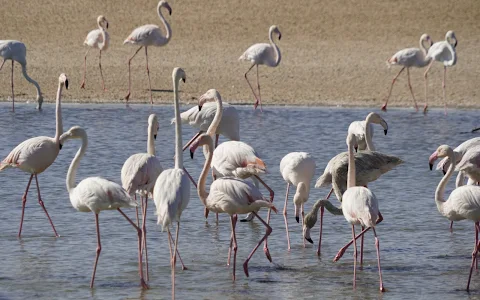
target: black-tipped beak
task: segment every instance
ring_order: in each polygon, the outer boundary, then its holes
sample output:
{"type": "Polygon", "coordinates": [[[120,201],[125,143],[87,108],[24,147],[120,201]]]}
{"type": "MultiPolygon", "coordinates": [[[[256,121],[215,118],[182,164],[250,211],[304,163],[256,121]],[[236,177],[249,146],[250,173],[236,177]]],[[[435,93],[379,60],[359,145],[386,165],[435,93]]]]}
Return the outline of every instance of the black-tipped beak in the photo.
{"type": "Polygon", "coordinates": [[[355,146],[354,148],[356,153],[357,151],[358,153],[358,146],[355,146]]]}
{"type": "Polygon", "coordinates": [[[446,171],[444,170],[442,170],[444,176],[446,173],[446,171]]]}
{"type": "Polygon", "coordinates": [[[204,211],[204,215],[205,219],[207,219],[209,214],[209,209],[205,208],[204,211]]]}
{"type": "Polygon", "coordinates": [[[281,40],[282,35],[280,34],[279,33],[278,39],[281,40]]]}
{"type": "Polygon", "coordinates": [[[313,244],[314,243],[312,239],[310,238],[305,238],[309,243],[313,244]]]}
{"type": "Polygon", "coordinates": [[[384,134],[387,135],[388,131],[388,129],[384,129],[384,134]]]}
{"type": "Polygon", "coordinates": [[[156,141],[157,136],[158,135],[154,134],[154,138],[156,141]]]}
{"type": "Polygon", "coordinates": [[[68,80],[69,79],[65,80],[65,88],[68,89],[68,80]]]}
{"type": "Polygon", "coordinates": [[[190,152],[190,156],[192,160],[194,157],[194,153],[191,149],[190,152]]]}
{"type": "Polygon", "coordinates": [[[173,14],[172,13],[172,9],[170,8],[167,10],[169,11],[169,15],[173,14]]]}
{"type": "Polygon", "coordinates": [[[109,26],[109,23],[107,21],[106,23],[106,27],[108,30],[109,26]]]}
{"type": "Polygon", "coordinates": [[[62,144],[59,144],[59,149],[61,150],[63,146],[62,144]]]}
{"type": "Polygon", "coordinates": [[[186,83],[186,79],[184,78],[182,78],[182,80],[185,84],[186,83]]]}
{"type": "Polygon", "coordinates": [[[429,163],[430,170],[433,170],[433,164],[431,163],[429,163]]]}
{"type": "Polygon", "coordinates": [[[299,216],[296,216],[295,218],[297,223],[299,223],[299,216]]]}
{"type": "Polygon", "coordinates": [[[202,107],[203,106],[199,105],[198,106],[199,111],[201,111],[202,107]]]}
{"type": "Polygon", "coordinates": [[[459,41],[455,40],[454,48],[456,48],[458,43],[458,42],[459,41]]]}

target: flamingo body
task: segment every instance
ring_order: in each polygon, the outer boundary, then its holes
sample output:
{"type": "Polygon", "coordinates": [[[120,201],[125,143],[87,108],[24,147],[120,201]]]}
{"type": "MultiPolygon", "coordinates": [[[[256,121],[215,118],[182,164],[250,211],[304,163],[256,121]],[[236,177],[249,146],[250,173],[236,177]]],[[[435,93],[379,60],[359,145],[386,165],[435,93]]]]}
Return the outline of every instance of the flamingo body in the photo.
{"type": "Polygon", "coordinates": [[[469,178],[476,182],[480,182],[480,146],[475,146],[477,147],[473,147],[466,151],[461,160],[456,167],[456,170],[464,172],[469,178]]]}
{"type": "Polygon", "coordinates": [[[374,227],[379,214],[378,205],[378,201],[373,192],[372,192],[367,188],[359,186],[355,186],[347,189],[343,195],[342,208],[344,216],[349,223],[353,225],[360,225],[363,227],[374,227]]]}
{"type": "Polygon", "coordinates": [[[156,156],[145,153],[138,153],[129,157],[122,168],[122,186],[131,196],[136,191],[140,192],[146,196],[146,192],[151,193],[155,184],[155,181],[163,170],[161,163],[156,156]]]}
{"type": "Polygon", "coordinates": [[[282,158],[280,165],[280,172],[284,180],[288,183],[292,184],[296,186],[301,182],[309,185],[309,184],[313,177],[315,172],[316,164],[313,158],[309,153],[303,152],[291,152],[282,158]]]}
{"type": "Polygon", "coordinates": [[[84,45],[101,50],[101,51],[105,51],[108,49],[109,45],[110,37],[107,31],[105,31],[105,42],[104,42],[101,29],[94,29],[88,33],[86,38],[84,41],[84,45]]]}
{"type": "Polygon", "coordinates": [[[239,58],[238,60],[249,61],[253,64],[260,65],[265,65],[271,67],[276,67],[279,62],[277,63],[275,55],[276,55],[274,46],[268,43],[258,43],[249,47],[239,58]]]}
{"type": "Polygon", "coordinates": [[[245,179],[251,176],[265,173],[266,169],[266,165],[258,156],[255,150],[249,145],[243,142],[237,141],[228,141],[219,145],[214,151],[211,166],[215,175],[226,176],[231,176],[245,179]]]}
{"type": "Polygon", "coordinates": [[[167,44],[169,40],[163,34],[158,26],[153,24],[148,24],[139,27],[133,30],[131,34],[125,39],[124,44],[131,44],[145,46],[163,46],[167,44]]]}

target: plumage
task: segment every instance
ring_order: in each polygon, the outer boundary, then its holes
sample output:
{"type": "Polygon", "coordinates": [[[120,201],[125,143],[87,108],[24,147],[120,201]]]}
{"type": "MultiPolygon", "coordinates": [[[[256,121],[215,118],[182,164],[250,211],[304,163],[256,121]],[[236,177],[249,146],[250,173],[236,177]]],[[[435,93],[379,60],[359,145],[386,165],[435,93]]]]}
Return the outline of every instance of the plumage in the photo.
{"type": "MultiPolygon", "coordinates": [[[[102,87],[104,91],[106,90],[103,75],[101,61],[101,57],[102,51],[106,51],[108,49],[109,45],[110,38],[108,33],[106,29],[108,29],[108,21],[103,15],[99,15],[97,19],[97,23],[98,29],[93,30],[88,33],[86,38],[84,41],[84,45],[94,48],[99,50],[99,66],[102,83],[102,87]]],[[[81,84],[81,88],[85,88],[86,78],[86,62],[88,53],[90,49],[90,47],[85,54],[84,61],[84,73],[83,80],[81,84]]]]}
{"type": "Polygon", "coordinates": [[[353,133],[356,138],[358,150],[366,150],[367,148],[373,151],[376,150],[372,140],[373,136],[373,124],[380,124],[384,129],[385,136],[388,130],[388,125],[386,122],[379,114],[372,112],[367,115],[366,119],[362,121],[355,121],[350,124],[348,130],[348,134],[353,133]],[[370,146],[368,148],[367,145],[369,142],[370,146]],[[367,131],[370,133],[367,135],[367,131]],[[366,138],[369,137],[369,140],[366,138]]]}
{"type": "Polygon", "coordinates": [[[240,141],[228,141],[220,144],[214,151],[211,166],[216,176],[230,176],[245,179],[255,175],[265,174],[266,170],[266,165],[258,156],[257,152],[249,145],[240,141]]]}
{"type": "MultiPolygon", "coordinates": [[[[480,146],[480,137],[476,137],[468,140],[462,143],[454,149],[454,155],[456,163],[458,164],[467,150],[473,147],[480,146]]],[[[436,169],[438,170],[442,170],[445,174],[448,169],[450,165],[450,160],[447,156],[438,163],[436,169]]]]}
{"type": "Polygon", "coordinates": [[[480,182],[480,146],[476,146],[468,149],[464,154],[462,158],[456,167],[456,170],[464,173],[471,179],[476,182],[480,182]]]}
{"type": "Polygon", "coordinates": [[[379,211],[378,206],[378,201],[373,193],[367,188],[359,186],[355,186],[347,189],[343,195],[342,209],[344,216],[349,223],[355,225],[360,225],[363,227],[371,227],[375,226],[375,221],[377,220],[379,211]]]}

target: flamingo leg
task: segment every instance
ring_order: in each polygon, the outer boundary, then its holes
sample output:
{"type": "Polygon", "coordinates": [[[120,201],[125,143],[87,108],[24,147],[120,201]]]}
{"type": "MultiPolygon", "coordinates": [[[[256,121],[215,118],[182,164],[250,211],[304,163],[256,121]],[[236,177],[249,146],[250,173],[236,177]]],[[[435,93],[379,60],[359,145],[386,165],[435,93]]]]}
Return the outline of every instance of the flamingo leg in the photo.
{"type": "Polygon", "coordinates": [[[153,104],[153,100],[151,84],[149,68],[148,64],[148,60],[147,47],[145,47],[146,63],[146,67],[148,79],[150,95],[150,99],[152,106],[153,104]]]}
{"type": "Polygon", "coordinates": [[[6,60],[3,60],[2,64],[0,66],[0,71],[2,69],[4,64],[5,64],[6,60]]]}
{"type": "MultiPolygon", "coordinates": [[[[188,269],[184,264],[179,252],[177,248],[176,254],[177,254],[180,261],[182,265],[182,270],[188,270],[188,269]]],[[[171,235],[170,233],[169,237],[173,244],[174,241],[172,236],[171,235]]]]}
{"type": "Polygon", "coordinates": [[[379,239],[378,239],[375,228],[373,226],[372,228],[375,238],[375,243],[377,254],[377,259],[379,275],[380,289],[381,293],[385,291],[383,284],[381,268],[380,257],[379,239]]]}
{"type": "Polygon", "coordinates": [[[142,287],[146,289],[148,289],[149,288],[144,279],[143,273],[142,258],[142,231],[125,213],[119,208],[117,208],[117,211],[137,230],[138,240],[138,258],[139,266],[140,282],[142,287]]]}
{"type": "Polygon", "coordinates": [[[387,97],[386,97],[384,105],[381,108],[382,111],[386,111],[387,109],[387,107],[388,101],[391,95],[394,84],[396,81],[396,80],[406,67],[402,67],[402,68],[396,76],[394,77],[390,86],[389,92],[387,97]]]}
{"type": "Polygon", "coordinates": [[[443,91],[444,107],[444,114],[447,115],[447,110],[446,93],[446,73],[447,69],[445,65],[444,68],[442,86],[443,91]]]}
{"type": "Polygon", "coordinates": [[[26,189],[22,198],[22,211],[18,236],[19,239],[21,236],[22,228],[23,224],[25,207],[27,199],[27,196],[30,185],[33,178],[34,174],[31,174],[30,178],[27,185],[26,189]]]}
{"type": "Polygon", "coordinates": [[[129,77],[128,92],[126,96],[125,95],[125,99],[128,103],[129,98],[131,94],[131,61],[142,48],[144,46],[140,46],[134,54],[129,58],[128,63],[128,79],[129,77]]]}
{"type": "Polygon", "coordinates": [[[450,222],[450,228],[449,226],[450,232],[453,232],[453,221],[450,222]]]}
{"type": "Polygon", "coordinates": [[[146,197],[145,195],[145,206],[143,203],[143,197],[141,198],[142,208],[142,216],[143,220],[142,225],[143,243],[142,247],[145,252],[145,256],[146,274],[146,280],[149,281],[149,272],[148,255],[147,244],[146,233],[147,235],[146,226],[147,207],[148,201],[148,192],[146,197]]]}
{"type": "MultiPolygon", "coordinates": [[[[234,264],[233,262],[233,273],[232,271],[233,277],[233,281],[235,281],[236,277],[235,272],[236,268],[236,264],[237,246],[236,235],[235,230],[237,219],[237,215],[235,214],[236,215],[231,215],[231,223],[232,233],[232,237],[231,241],[233,242],[233,253],[234,251],[233,257],[234,264]]],[[[231,247],[232,249],[232,244],[231,247]]]]}
{"type": "Polygon", "coordinates": [[[12,98],[12,111],[14,111],[14,80],[13,76],[14,70],[14,61],[12,58],[11,78],[11,82],[12,98]]]}
{"type": "Polygon", "coordinates": [[[252,64],[252,65],[247,71],[244,76],[248,84],[249,85],[256,100],[255,105],[254,103],[254,108],[256,109],[259,103],[259,100],[253,88],[253,87],[249,81],[247,75],[250,71],[255,65],[256,64],[252,64]]]}
{"type": "Polygon", "coordinates": [[[186,169],[184,166],[183,169],[189,178],[191,182],[192,182],[195,187],[196,188],[197,188],[197,184],[193,178],[186,169]]]}
{"type": "MultiPolygon", "coordinates": [[[[303,228],[304,222],[304,204],[302,204],[301,207],[302,222],[301,226],[302,224],[302,228],[303,228]]],[[[305,249],[306,245],[304,235],[302,239],[303,241],[303,246],[305,249]]],[[[302,233],[303,235],[303,230],[302,233]]]]}
{"type": "Polygon", "coordinates": [[[101,62],[101,56],[102,52],[100,49],[99,54],[99,66],[100,72],[102,83],[102,87],[104,91],[108,91],[107,90],[105,87],[104,79],[103,74],[101,62]]]}
{"type": "Polygon", "coordinates": [[[425,92],[425,99],[424,114],[428,113],[427,112],[428,106],[428,102],[427,91],[428,81],[427,79],[428,73],[430,69],[433,64],[434,60],[432,60],[429,64],[424,74],[425,92]]]}
{"type": "MultiPolygon", "coordinates": [[[[475,244],[478,244],[478,236],[479,230],[477,229],[479,229],[476,225],[475,227],[475,244]]],[[[477,271],[478,267],[478,260],[476,255],[475,257],[475,268],[477,271]]]]}
{"type": "Polygon", "coordinates": [[[259,79],[258,64],[256,66],[257,76],[257,80],[258,96],[260,106],[260,110],[263,112],[262,104],[261,99],[260,86],[259,79]]]}
{"type": "Polygon", "coordinates": [[[229,248],[227,259],[227,266],[231,265],[230,264],[231,258],[231,254],[233,243],[233,231],[231,234],[229,248]]]}
{"type": "MultiPolygon", "coordinates": [[[[269,191],[271,200],[270,202],[273,203],[274,197],[274,192],[258,175],[254,175],[262,185],[264,185],[267,190],[269,191]]],[[[272,261],[271,256],[269,252],[268,245],[268,239],[266,238],[265,237],[264,252],[267,258],[271,263],[272,261]]],[[[267,215],[267,224],[269,224],[271,212],[271,209],[269,209],[267,215]]]]}
{"type": "MultiPolygon", "coordinates": [[[[474,250],[472,253],[472,259],[469,276],[467,283],[467,287],[466,288],[467,292],[469,292],[469,289],[471,278],[473,271],[474,263],[475,263],[478,252],[479,246],[477,240],[474,246],[474,250]]],[[[477,233],[479,224],[480,223],[476,222],[475,222],[475,229],[477,233]]]]}
{"type": "Polygon", "coordinates": [[[101,251],[101,244],[100,233],[99,224],[98,215],[99,214],[95,213],[95,220],[96,226],[97,240],[96,257],[95,259],[93,271],[90,286],[90,288],[93,288],[96,271],[98,261],[101,251]]]}
{"type": "Polygon", "coordinates": [[[289,252],[291,248],[290,245],[290,239],[288,225],[287,214],[287,210],[288,196],[290,187],[290,183],[287,183],[287,187],[286,192],[285,201],[283,213],[286,230],[287,242],[287,249],[289,252]]]}
{"type": "Polygon", "coordinates": [[[272,229],[269,224],[266,223],[256,212],[252,211],[253,214],[263,223],[266,228],[266,232],[264,236],[262,238],[257,244],[251,252],[245,261],[243,265],[244,271],[247,277],[249,277],[248,268],[248,263],[251,258],[263,241],[267,239],[267,237],[271,234],[272,230],[272,229]]]}
{"type": "MultiPolygon", "coordinates": [[[[323,221],[324,211],[324,207],[322,206],[320,210],[321,214],[320,219],[320,225],[319,240],[318,247],[316,252],[317,256],[319,256],[321,252],[322,235],[323,227],[323,221]]],[[[326,198],[328,200],[333,192],[334,191],[332,187],[331,189],[327,195],[326,198]]]]}
{"type": "Polygon", "coordinates": [[[408,84],[410,91],[411,92],[414,103],[415,108],[418,113],[418,107],[413,91],[411,84],[410,77],[409,68],[407,68],[407,72],[408,84]]]}
{"type": "Polygon", "coordinates": [[[56,237],[60,237],[59,236],[51,219],[49,215],[41,198],[40,194],[40,190],[38,182],[38,179],[36,174],[34,174],[36,182],[37,189],[38,195],[38,202],[39,204],[43,209],[51,225],[53,230],[56,237]]]}
{"type": "Polygon", "coordinates": [[[174,245],[174,249],[173,254],[174,254],[172,258],[172,299],[175,299],[175,273],[176,259],[176,255],[179,237],[180,223],[181,222],[177,221],[176,236],[174,245]]]}
{"type": "Polygon", "coordinates": [[[354,289],[356,286],[356,272],[357,254],[357,250],[355,234],[354,226],[352,223],[352,233],[354,248],[354,255],[353,253],[354,259],[354,269],[353,284],[354,289]]]}
{"type": "Polygon", "coordinates": [[[85,88],[86,78],[87,64],[86,66],[88,51],[89,53],[90,48],[88,48],[85,54],[84,59],[84,71],[83,80],[81,84],[81,87],[79,87],[83,89],[85,88]]]}
{"type": "MultiPolygon", "coordinates": [[[[362,268],[363,265],[363,257],[364,241],[364,236],[363,234],[361,238],[360,253],[360,264],[362,268]]],[[[363,225],[362,228],[361,226],[363,232],[364,228],[365,229],[363,225]]]]}

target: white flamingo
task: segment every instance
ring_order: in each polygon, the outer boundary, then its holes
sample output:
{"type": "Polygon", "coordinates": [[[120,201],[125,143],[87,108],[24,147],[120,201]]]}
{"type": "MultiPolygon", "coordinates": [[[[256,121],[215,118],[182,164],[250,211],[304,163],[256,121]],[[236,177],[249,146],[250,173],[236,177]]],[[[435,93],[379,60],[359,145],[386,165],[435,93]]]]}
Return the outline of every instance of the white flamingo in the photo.
{"type": "Polygon", "coordinates": [[[13,80],[14,62],[18,62],[21,66],[23,75],[25,79],[34,85],[37,91],[37,95],[36,99],[37,103],[37,109],[41,110],[42,108],[43,98],[39,84],[28,75],[26,69],[27,62],[26,59],[26,48],[25,44],[19,41],[13,40],[0,40],[0,55],[3,59],[0,69],[0,71],[7,60],[12,60],[11,78],[12,98],[12,109],[14,112],[14,84],[13,80]]]}
{"type": "Polygon", "coordinates": [[[442,145],[431,155],[429,159],[431,169],[434,161],[438,158],[445,157],[449,157],[451,163],[446,174],[440,181],[435,193],[435,201],[439,212],[450,220],[453,221],[457,221],[467,219],[471,220],[475,222],[475,241],[474,250],[472,254],[472,260],[469,277],[466,290],[469,291],[469,287],[472,273],[480,245],[478,241],[478,233],[480,230],[479,224],[480,218],[480,187],[471,185],[461,186],[453,190],[447,200],[444,199],[445,189],[447,183],[454,171],[456,164],[454,157],[454,151],[447,145],[442,145]]]}
{"type": "Polygon", "coordinates": [[[469,177],[469,181],[480,182],[480,146],[475,146],[477,147],[473,147],[466,151],[461,160],[456,167],[456,170],[463,174],[467,175],[469,177]]]}
{"type": "Polygon", "coordinates": [[[151,105],[153,104],[153,100],[150,77],[149,73],[147,48],[150,46],[157,46],[155,47],[165,46],[170,41],[172,33],[171,27],[164,17],[161,11],[162,7],[167,9],[171,16],[172,10],[167,1],[161,0],[157,6],[157,12],[159,17],[165,28],[166,32],[164,36],[159,27],[151,24],[138,27],[132,31],[132,33],[125,39],[124,44],[140,45],[136,52],[129,58],[128,63],[129,81],[128,92],[125,98],[128,101],[131,94],[131,74],[130,67],[131,61],[140,50],[145,46],[146,63],[146,67],[149,85],[151,105]]]}
{"type": "Polygon", "coordinates": [[[184,70],[180,68],[175,68],[172,75],[173,79],[174,99],[174,103],[176,123],[176,139],[175,143],[176,149],[175,164],[175,168],[164,170],[158,177],[155,183],[153,198],[156,206],[156,213],[158,216],[158,224],[161,224],[163,228],[167,230],[171,261],[172,275],[172,297],[175,298],[175,272],[176,256],[178,243],[180,222],[180,218],[183,211],[187,206],[190,200],[190,181],[183,167],[182,134],[180,116],[180,108],[178,92],[178,86],[180,79],[185,82],[186,76],[184,70]],[[170,226],[173,222],[177,222],[176,235],[173,252],[172,254],[170,226]]]}
{"type": "Polygon", "coordinates": [[[454,66],[456,63],[457,58],[456,51],[456,47],[458,43],[457,39],[453,31],[447,31],[444,41],[437,42],[432,45],[429,49],[427,54],[427,58],[431,60],[424,74],[425,84],[425,104],[424,113],[426,113],[428,105],[427,104],[427,75],[434,61],[440,62],[444,64],[444,68],[442,85],[444,102],[444,109],[446,114],[446,104],[447,106],[445,91],[445,87],[446,73],[447,67],[454,66]]]}
{"type": "MultiPolygon", "coordinates": [[[[458,164],[462,159],[466,151],[473,147],[480,146],[480,137],[476,137],[468,140],[462,143],[454,149],[454,154],[455,162],[458,164]]],[[[438,163],[436,169],[438,170],[442,170],[445,175],[450,165],[450,160],[447,156],[438,163]]]]}
{"type": "Polygon", "coordinates": [[[136,229],[138,236],[138,254],[140,281],[143,288],[148,288],[143,276],[142,257],[141,244],[142,246],[142,232],[140,228],[125,215],[121,208],[137,207],[137,204],[123,188],[116,183],[100,177],[89,177],[82,180],[76,186],[75,181],[76,173],[81,159],[85,154],[88,143],[87,135],[85,130],[78,126],[74,126],[67,132],[62,135],[62,140],[75,139],[82,139],[82,144],[71,163],[66,178],[66,185],[72,206],[79,212],[93,212],[95,216],[97,239],[97,244],[96,255],[90,287],[93,288],[97,264],[101,251],[101,245],[99,225],[99,212],[105,210],[116,210],[125,217],[130,224],[136,229]]]}
{"type": "Polygon", "coordinates": [[[316,165],[314,159],[309,153],[303,152],[291,152],[283,157],[280,163],[280,172],[283,178],[287,183],[286,195],[283,213],[286,229],[288,250],[291,250],[287,216],[287,207],[290,185],[296,186],[296,191],[293,200],[295,207],[295,217],[298,224],[299,220],[299,210],[302,214],[302,223],[304,219],[304,204],[308,201],[310,189],[310,184],[315,172],[316,165]]]}
{"type": "Polygon", "coordinates": [[[392,92],[393,86],[399,76],[406,68],[407,70],[408,85],[414,102],[415,109],[418,111],[418,107],[413,91],[410,81],[410,76],[409,71],[410,67],[423,68],[430,62],[431,58],[427,58],[427,49],[424,44],[425,42],[429,42],[429,46],[431,46],[433,42],[428,34],[423,34],[420,38],[419,44],[421,48],[408,48],[400,50],[387,60],[387,64],[390,68],[390,65],[399,65],[403,67],[393,79],[389,91],[388,95],[385,100],[385,102],[381,109],[386,112],[387,108],[387,104],[392,92]]]}
{"type": "Polygon", "coordinates": [[[373,136],[373,124],[380,124],[384,129],[384,134],[387,135],[388,129],[388,125],[386,121],[377,113],[372,112],[367,115],[366,120],[360,121],[355,121],[350,124],[348,130],[348,134],[352,133],[355,135],[358,145],[356,145],[357,150],[364,150],[368,149],[372,151],[376,150],[372,140],[373,136]],[[369,134],[366,132],[369,131],[369,134]]]}
{"type": "Polygon", "coordinates": [[[56,133],[54,138],[42,136],[31,138],[21,143],[11,151],[8,155],[0,164],[0,171],[12,167],[18,168],[23,171],[31,174],[22,199],[22,212],[18,237],[21,236],[24,214],[28,191],[34,176],[36,182],[38,197],[38,202],[45,212],[53,229],[55,236],[58,237],[57,232],[40,196],[40,188],[38,182],[37,175],[46,170],[55,160],[62,146],[60,137],[63,132],[61,109],[61,98],[63,87],[68,88],[68,80],[66,75],[62,73],[59,77],[59,84],[56,101],[56,133]]]}
{"type": "Polygon", "coordinates": [[[256,109],[259,103],[262,110],[262,105],[261,100],[259,79],[258,74],[258,65],[265,65],[271,67],[277,67],[281,60],[281,54],[280,50],[273,40],[273,33],[277,33],[279,41],[281,38],[281,33],[276,25],[272,25],[269,30],[269,39],[270,43],[258,43],[251,46],[239,57],[239,60],[248,61],[252,63],[251,67],[248,69],[244,76],[252,91],[256,100],[254,107],[256,109]],[[257,72],[257,80],[258,96],[256,95],[252,85],[249,81],[247,75],[254,66],[256,66],[257,72]]]}
{"type": "Polygon", "coordinates": [[[247,277],[249,276],[248,269],[248,263],[255,252],[261,244],[272,233],[272,229],[256,212],[263,206],[278,212],[271,202],[265,199],[259,190],[251,183],[241,179],[232,177],[224,177],[216,179],[210,186],[210,193],[207,192],[205,187],[206,183],[206,179],[211,165],[213,153],[213,142],[212,137],[206,134],[202,134],[191,146],[191,151],[195,151],[199,146],[205,145],[209,148],[207,152],[208,155],[198,182],[197,190],[199,198],[205,207],[210,210],[217,213],[226,213],[230,215],[232,232],[227,265],[230,263],[230,251],[233,247],[234,256],[233,275],[233,280],[235,281],[235,276],[237,245],[235,227],[237,219],[237,214],[253,213],[262,223],[266,228],[266,232],[248,256],[243,265],[244,271],[247,277]]]}
{"type": "Polygon", "coordinates": [[[89,46],[85,54],[84,61],[84,73],[83,80],[81,84],[81,88],[85,88],[86,74],[86,67],[87,55],[91,46],[91,48],[95,48],[99,50],[99,63],[100,73],[102,81],[102,87],[104,91],[106,91],[102,69],[101,62],[101,57],[102,51],[106,51],[108,49],[110,37],[107,31],[109,24],[106,18],[101,14],[97,19],[97,23],[98,29],[93,30],[89,32],[83,44],[89,46]]]}

